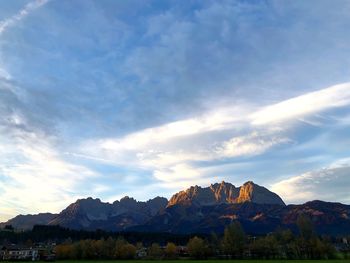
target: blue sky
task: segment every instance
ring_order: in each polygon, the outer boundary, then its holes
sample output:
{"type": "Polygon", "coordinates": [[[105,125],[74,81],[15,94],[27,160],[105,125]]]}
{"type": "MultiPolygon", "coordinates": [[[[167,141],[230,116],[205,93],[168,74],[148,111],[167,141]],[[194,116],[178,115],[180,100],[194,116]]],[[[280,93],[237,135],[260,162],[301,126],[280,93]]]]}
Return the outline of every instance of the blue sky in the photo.
{"type": "Polygon", "coordinates": [[[350,203],[348,191],[350,183],[350,78],[350,38],[349,1],[122,1],[54,0],[10,1],[0,0],[0,219],[4,220],[20,213],[57,212],[78,198],[93,196],[109,202],[128,195],[144,201],[157,195],[168,197],[175,192],[194,184],[205,186],[223,180],[239,185],[250,179],[280,194],[287,203],[298,203],[315,199],[350,203]]]}

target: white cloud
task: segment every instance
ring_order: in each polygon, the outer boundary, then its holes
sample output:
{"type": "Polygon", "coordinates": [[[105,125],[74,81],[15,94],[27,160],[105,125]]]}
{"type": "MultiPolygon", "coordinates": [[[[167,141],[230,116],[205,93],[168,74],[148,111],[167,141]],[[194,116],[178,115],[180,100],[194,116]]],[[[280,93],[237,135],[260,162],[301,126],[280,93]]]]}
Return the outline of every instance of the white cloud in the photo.
{"type": "Polygon", "coordinates": [[[159,187],[171,189],[174,191],[181,189],[182,190],[194,185],[205,185],[222,180],[219,176],[207,176],[205,168],[200,168],[192,166],[184,163],[180,163],[175,165],[166,167],[155,168],[154,176],[159,182],[159,187]]]}
{"type": "Polygon", "coordinates": [[[329,165],[329,168],[333,169],[336,168],[342,168],[350,166],[350,157],[346,158],[343,158],[335,161],[329,165]]]}
{"type": "MultiPolygon", "coordinates": [[[[279,144],[290,143],[289,139],[278,134],[265,131],[256,131],[242,136],[237,136],[233,137],[228,140],[223,140],[217,143],[202,144],[197,148],[189,148],[175,151],[166,149],[167,144],[163,146],[163,149],[159,150],[146,149],[136,154],[136,157],[143,166],[153,167],[157,167],[161,166],[165,167],[181,163],[196,161],[211,161],[229,158],[248,156],[246,157],[258,155],[279,144]]],[[[181,147],[186,147],[185,143],[180,141],[176,143],[181,147]]]]}
{"type": "MultiPolygon", "coordinates": [[[[143,166],[147,166],[154,171],[154,177],[172,187],[177,186],[189,186],[195,184],[199,184],[202,182],[206,184],[209,182],[208,174],[210,174],[206,168],[199,168],[189,164],[190,162],[197,161],[213,161],[228,158],[232,158],[245,156],[246,157],[258,155],[277,145],[290,142],[287,138],[282,137],[275,134],[262,134],[258,132],[253,132],[244,136],[238,136],[222,142],[217,146],[212,147],[208,146],[205,151],[194,151],[190,149],[180,152],[163,152],[143,154],[140,162],[143,166]]],[[[214,178],[210,176],[211,182],[215,179],[221,180],[222,179],[219,175],[214,178]]]]}
{"type": "Polygon", "coordinates": [[[245,106],[239,107],[225,108],[204,114],[200,116],[184,120],[168,123],[164,125],[143,130],[138,132],[132,133],[122,138],[103,139],[97,142],[103,150],[112,150],[116,152],[126,150],[138,149],[157,143],[167,142],[167,141],[181,137],[190,136],[213,131],[229,129],[234,124],[238,124],[242,117],[246,114],[247,110],[245,106]]]}
{"type": "Polygon", "coordinates": [[[165,168],[162,170],[156,170],[154,173],[155,178],[159,179],[158,180],[170,183],[176,182],[180,180],[190,180],[197,179],[201,177],[201,175],[198,170],[193,168],[190,166],[186,164],[178,164],[169,168],[165,168]]]}
{"type": "Polygon", "coordinates": [[[2,67],[0,65],[0,79],[2,78],[6,80],[10,80],[11,79],[11,75],[6,71],[8,70],[6,70],[2,67]]]}
{"type": "MultiPolygon", "coordinates": [[[[321,125],[304,118],[313,113],[315,114],[330,108],[344,106],[350,104],[350,83],[344,83],[317,91],[309,93],[268,106],[255,110],[258,107],[249,107],[246,105],[241,105],[228,108],[222,108],[215,111],[203,114],[200,116],[166,124],[156,127],[150,128],[133,133],[121,138],[104,138],[97,141],[89,142],[94,146],[106,152],[113,152],[114,156],[126,151],[139,150],[147,148],[181,138],[192,136],[199,136],[206,133],[228,130],[236,130],[257,125],[262,126],[281,121],[293,120],[298,119],[304,122],[321,125]]],[[[243,138],[233,138],[231,145],[237,144],[243,138]]],[[[278,127],[274,126],[272,128],[278,131],[278,127]]],[[[271,126],[267,128],[271,131],[271,126]]],[[[229,143],[225,145],[229,148],[229,143]]]]}
{"type": "Polygon", "coordinates": [[[317,91],[312,92],[269,106],[265,107],[258,111],[253,113],[250,117],[253,125],[262,125],[274,122],[284,121],[303,117],[313,113],[320,112],[330,108],[345,106],[350,104],[350,82],[337,85],[317,91]]]}
{"type": "MultiPolygon", "coordinates": [[[[288,136],[288,132],[295,119],[305,119],[312,114],[316,115],[320,112],[333,107],[341,107],[350,103],[350,83],[345,83],[310,93],[255,110],[259,107],[249,107],[245,105],[242,109],[238,106],[222,109],[189,119],[170,123],[136,132],[120,138],[105,138],[95,141],[86,142],[81,148],[79,154],[95,160],[101,160],[118,165],[136,167],[152,171],[157,180],[171,184],[171,177],[178,181],[185,181],[186,178],[199,180],[202,176],[191,163],[195,161],[213,161],[224,159],[255,156],[262,154],[276,146],[293,142],[288,136]],[[283,128],[277,123],[282,121],[291,121],[288,126],[284,123],[283,128]]],[[[302,195],[307,195],[306,190],[302,195]]],[[[300,195],[298,199],[304,199],[300,195]]]]}
{"type": "MultiPolygon", "coordinates": [[[[126,145],[128,140],[125,141],[121,140],[118,143],[118,147],[105,147],[106,143],[102,140],[97,144],[90,142],[82,147],[86,154],[72,154],[75,156],[90,159],[97,161],[107,162],[112,164],[136,166],[153,169],[159,167],[166,167],[193,161],[210,161],[243,156],[253,156],[258,155],[279,144],[290,143],[289,139],[280,134],[280,130],[267,129],[265,130],[257,130],[247,134],[232,137],[227,140],[221,137],[217,134],[209,137],[213,138],[209,142],[202,140],[200,134],[193,137],[193,140],[198,140],[200,145],[188,143],[188,138],[174,138],[171,140],[161,142],[150,139],[146,144],[139,144],[139,147],[122,148],[121,145],[126,145]]],[[[237,132],[231,129],[230,133],[237,132]]]]}
{"type": "MultiPolygon", "coordinates": [[[[113,147],[105,147],[104,141],[100,140],[97,144],[90,142],[82,147],[84,155],[79,154],[74,156],[86,158],[109,163],[109,164],[151,171],[154,177],[159,184],[159,188],[163,188],[171,189],[175,191],[188,187],[195,184],[207,184],[224,179],[219,175],[215,176],[205,169],[191,163],[195,161],[215,161],[228,158],[247,157],[258,155],[263,153],[272,147],[289,142],[289,139],[280,134],[281,130],[268,128],[264,130],[257,130],[247,134],[237,136],[227,139],[216,133],[221,130],[186,136],[168,136],[168,134],[160,139],[151,137],[146,141],[148,131],[139,133],[141,138],[145,138],[144,143],[135,143],[129,148],[128,142],[132,136],[128,136],[127,140],[117,139],[118,143],[113,147]],[[209,138],[208,142],[202,139],[202,134],[207,134],[209,138]],[[189,142],[189,141],[198,141],[198,144],[189,142]],[[165,137],[169,138],[167,140],[163,139],[165,137]]],[[[230,128],[229,134],[238,132],[230,128]]],[[[221,126],[227,129],[231,126],[221,126]]]]}
{"type": "Polygon", "coordinates": [[[36,0],[34,1],[29,3],[22,9],[16,14],[11,17],[4,20],[0,21],[0,36],[10,27],[14,25],[18,22],[24,18],[28,15],[33,11],[38,8],[46,4],[49,0],[36,0]]]}
{"type": "Polygon", "coordinates": [[[83,166],[69,163],[62,159],[58,152],[52,146],[49,138],[33,133],[21,132],[19,136],[15,138],[11,138],[4,136],[0,141],[0,157],[2,161],[0,164],[0,175],[2,183],[0,185],[0,220],[4,220],[11,216],[21,213],[58,212],[68,204],[76,199],[81,193],[78,189],[81,185],[86,184],[86,180],[97,176],[94,172],[83,166]]]}
{"type": "MultiPolygon", "coordinates": [[[[111,186],[109,186],[102,184],[97,184],[93,186],[94,190],[94,193],[98,193],[96,194],[102,193],[108,191],[112,189],[111,186]]],[[[114,202],[116,200],[115,198],[114,202]]]]}
{"type": "Polygon", "coordinates": [[[325,168],[318,170],[307,172],[276,183],[272,185],[271,190],[277,193],[288,203],[300,203],[312,200],[317,200],[341,202],[349,204],[350,202],[349,192],[350,176],[349,178],[350,170],[350,158],[337,161],[325,168]]]}
{"type": "Polygon", "coordinates": [[[234,137],[228,141],[222,143],[222,146],[217,148],[216,152],[219,156],[228,158],[231,157],[257,155],[261,154],[266,151],[273,146],[281,144],[290,142],[289,138],[282,137],[272,133],[262,134],[258,132],[254,132],[245,136],[234,137]]]}

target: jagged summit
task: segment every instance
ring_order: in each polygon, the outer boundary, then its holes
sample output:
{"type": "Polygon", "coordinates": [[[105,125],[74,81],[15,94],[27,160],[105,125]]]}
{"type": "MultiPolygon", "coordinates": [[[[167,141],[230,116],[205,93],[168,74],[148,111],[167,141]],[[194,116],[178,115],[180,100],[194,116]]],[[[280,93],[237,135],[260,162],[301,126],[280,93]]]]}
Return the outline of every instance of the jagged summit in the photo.
{"type": "Polygon", "coordinates": [[[71,228],[80,229],[84,228],[87,229],[103,228],[112,229],[123,229],[126,227],[141,223],[147,220],[156,214],[160,209],[165,208],[167,202],[167,198],[156,197],[145,202],[139,201],[129,196],[125,196],[119,200],[109,203],[103,202],[99,199],[94,199],[90,197],[85,199],[79,199],[74,203],[71,204],[47,224],[52,225],[59,225],[71,228]]]}
{"type": "Polygon", "coordinates": [[[188,190],[181,191],[172,196],[168,203],[167,207],[169,207],[177,204],[188,205],[211,205],[215,204],[226,203],[230,204],[237,203],[251,202],[259,204],[272,204],[285,205],[282,199],[276,194],[263,187],[256,184],[251,181],[245,183],[239,187],[235,187],[233,184],[223,181],[219,183],[212,184],[208,187],[203,188],[198,186],[193,186],[187,189],[188,190]]]}
{"type": "Polygon", "coordinates": [[[239,196],[237,200],[238,203],[246,202],[247,201],[259,204],[279,204],[285,206],[285,204],[281,198],[276,194],[270,191],[266,188],[262,186],[260,186],[251,181],[248,181],[241,186],[239,196]]]}

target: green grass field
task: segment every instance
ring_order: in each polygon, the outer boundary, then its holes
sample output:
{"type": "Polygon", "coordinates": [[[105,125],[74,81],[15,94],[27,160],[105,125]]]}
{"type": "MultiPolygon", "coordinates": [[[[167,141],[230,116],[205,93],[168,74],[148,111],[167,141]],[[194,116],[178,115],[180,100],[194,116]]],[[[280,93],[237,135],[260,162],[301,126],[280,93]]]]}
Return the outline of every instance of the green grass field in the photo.
{"type": "MultiPolygon", "coordinates": [[[[346,260],[119,260],[101,261],[97,261],[95,262],[104,263],[144,263],[142,262],[149,263],[178,263],[187,262],[191,261],[197,263],[212,263],[216,262],[231,263],[257,263],[261,262],[268,263],[277,263],[281,262],[294,263],[316,263],[320,262],[335,263],[350,263],[350,259],[346,260]]],[[[78,261],[70,260],[66,260],[64,261],[57,261],[55,262],[70,263],[76,262],[78,261]]],[[[84,263],[90,263],[95,261],[93,260],[89,261],[85,260],[80,260],[77,262],[84,263]]]]}

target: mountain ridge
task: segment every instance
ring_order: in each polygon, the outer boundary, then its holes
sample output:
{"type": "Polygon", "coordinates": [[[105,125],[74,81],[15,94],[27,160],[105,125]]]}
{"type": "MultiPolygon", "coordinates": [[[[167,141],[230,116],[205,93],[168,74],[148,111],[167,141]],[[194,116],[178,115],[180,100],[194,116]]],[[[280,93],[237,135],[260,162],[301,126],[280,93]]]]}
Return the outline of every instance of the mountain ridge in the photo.
{"type": "Polygon", "coordinates": [[[248,233],[255,234],[264,234],[271,232],[280,227],[285,228],[295,229],[297,218],[302,214],[306,214],[312,219],[320,233],[331,234],[346,233],[350,234],[350,206],[339,203],[333,203],[316,200],[297,205],[286,205],[280,197],[266,188],[249,181],[238,187],[226,182],[212,184],[208,187],[192,186],[175,194],[168,200],[163,197],[156,197],[147,201],[138,201],[131,197],[126,196],[111,203],[103,202],[98,198],[87,198],[79,199],[65,208],[58,214],[19,215],[0,225],[0,227],[10,224],[17,228],[30,229],[34,224],[57,225],[72,229],[118,231],[161,232],[187,234],[192,233],[199,233],[222,232],[225,226],[236,220],[240,221],[248,233]]]}

